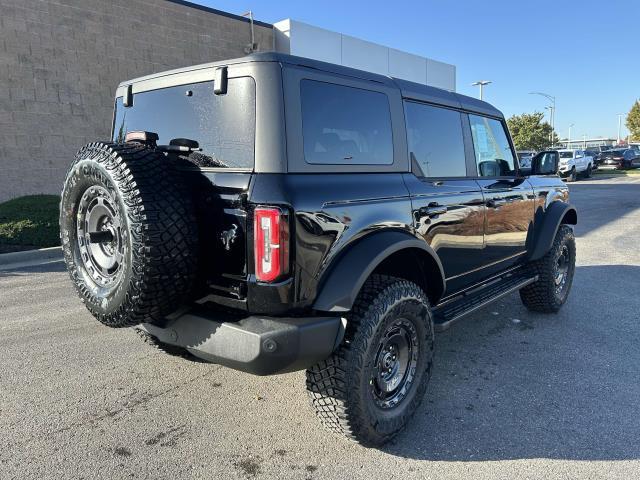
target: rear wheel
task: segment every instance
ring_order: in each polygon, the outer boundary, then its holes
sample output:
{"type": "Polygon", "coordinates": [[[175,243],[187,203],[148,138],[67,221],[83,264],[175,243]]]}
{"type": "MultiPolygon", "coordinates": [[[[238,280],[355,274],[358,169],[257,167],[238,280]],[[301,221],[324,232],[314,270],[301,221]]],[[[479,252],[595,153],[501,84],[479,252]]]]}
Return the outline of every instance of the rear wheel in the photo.
{"type": "Polygon", "coordinates": [[[365,445],[380,445],[391,439],[404,427],[419,405],[426,390],[431,373],[434,341],[432,316],[428,300],[422,289],[412,282],[388,276],[373,275],[364,285],[349,316],[345,341],[331,357],[307,370],[307,387],[312,403],[321,422],[332,431],[342,434],[365,445]]]}
{"type": "Polygon", "coordinates": [[[585,178],[591,178],[592,174],[592,166],[593,165],[589,164],[585,172],[585,178]]]}
{"type": "Polygon", "coordinates": [[[520,296],[523,303],[529,310],[546,313],[556,313],[566,301],[572,284],[575,268],[576,247],[573,231],[568,225],[560,225],[551,249],[544,257],[531,263],[532,272],[538,276],[538,280],[520,290],[520,296]]]}
{"type": "Polygon", "coordinates": [[[91,313],[101,322],[110,327],[128,327],[144,322],[156,322],[177,308],[192,288],[196,271],[197,229],[189,192],[182,183],[181,175],[172,161],[163,154],[135,144],[120,145],[101,143],[93,143],[81,148],[67,175],[62,193],[60,217],[61,241],[66,264],[76,290],[91,313]]]}

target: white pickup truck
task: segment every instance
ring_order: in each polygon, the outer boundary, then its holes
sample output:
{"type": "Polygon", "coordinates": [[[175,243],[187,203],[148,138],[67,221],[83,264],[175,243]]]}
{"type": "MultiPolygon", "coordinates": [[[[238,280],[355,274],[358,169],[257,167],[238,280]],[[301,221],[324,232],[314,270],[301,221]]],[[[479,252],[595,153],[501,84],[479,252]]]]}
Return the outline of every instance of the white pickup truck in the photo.
{"type": "Polygon", "coordinates": [[[594,159],[591,155],[586,155],[584,150],[562,149],[564,150],[558,150],[560,162],[559,165],[559,173],[562,178],[566,178],[568,182],[575,181],[579,175],[589,178],[592,173],[594,163],[594,159]]]}

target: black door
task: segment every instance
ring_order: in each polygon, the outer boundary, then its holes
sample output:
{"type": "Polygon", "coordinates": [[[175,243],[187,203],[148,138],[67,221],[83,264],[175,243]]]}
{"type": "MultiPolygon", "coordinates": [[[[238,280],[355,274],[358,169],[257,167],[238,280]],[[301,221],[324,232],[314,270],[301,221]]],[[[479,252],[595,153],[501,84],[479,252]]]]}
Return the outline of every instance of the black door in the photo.
{"type": "Polygon", "coordinates": [[[483,261],[486,267],[494,267],[488,270],[498,270],[518,261],[526,252],[526,242],[528,231],[532,228],[535,206],[534,190],[526,179],[518,175],[515,157],[504,123],[500,120],[476,115],[468,114],[478,175],[477,181],[481,188],[486,208],[483,261]]]}
{"type": "Polygon", "coordinates": [[[432,180],[407,174],[405,182],[411,194],[414,225],[417,231],[436,252],[442,263],[447,283],[447,290],[461,283],[461,279],[465,274],[482,266],[484,262],[483,257],[484,208],[482,195],[477,183],[473,179],[448,180],[432,180]]]}
{"type": "Polygon", "coordinates": [[[459,111],[406,100],[405,105],[407,139],[413,174],[405,174],[405,182],[411,196],[414,225],[415,229],[435,251],[442,262],[449,292],[463,286],[467,281],[467,273],[484,265],[483,253],[485,210],[482,194],[478,183],[468,176],[468,163],[466,158],[463,130],[463,116],[459,111]]]}

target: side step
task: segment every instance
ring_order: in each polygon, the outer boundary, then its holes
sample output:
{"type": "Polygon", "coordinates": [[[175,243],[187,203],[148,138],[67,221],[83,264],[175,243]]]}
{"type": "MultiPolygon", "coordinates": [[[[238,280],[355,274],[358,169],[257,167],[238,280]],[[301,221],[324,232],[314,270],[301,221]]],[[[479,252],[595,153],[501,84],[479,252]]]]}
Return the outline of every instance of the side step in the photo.
{"type": "Polygon", "coordinates": [[[466,315],[493,302],[494,301],[520,289],[538,280],[538,276],[530,276],[519,273],[511,273],[491,281],[440,304],[435,307],[434,312],[434,327],[435,331],[443,331],[447,329],[455,322],[466,315]]]}

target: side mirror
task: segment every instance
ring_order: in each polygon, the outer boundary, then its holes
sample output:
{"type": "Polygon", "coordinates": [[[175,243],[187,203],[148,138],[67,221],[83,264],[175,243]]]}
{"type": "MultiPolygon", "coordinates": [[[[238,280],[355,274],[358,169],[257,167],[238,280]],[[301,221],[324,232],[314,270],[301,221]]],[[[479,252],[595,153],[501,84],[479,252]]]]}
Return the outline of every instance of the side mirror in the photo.
{"type": "Polygon", "coordinates": [[[531,164],[531,175],[555,175],[558,173],[559,163],[559,156],[557,152],[541,152],[533,157],[531,164]]]}

